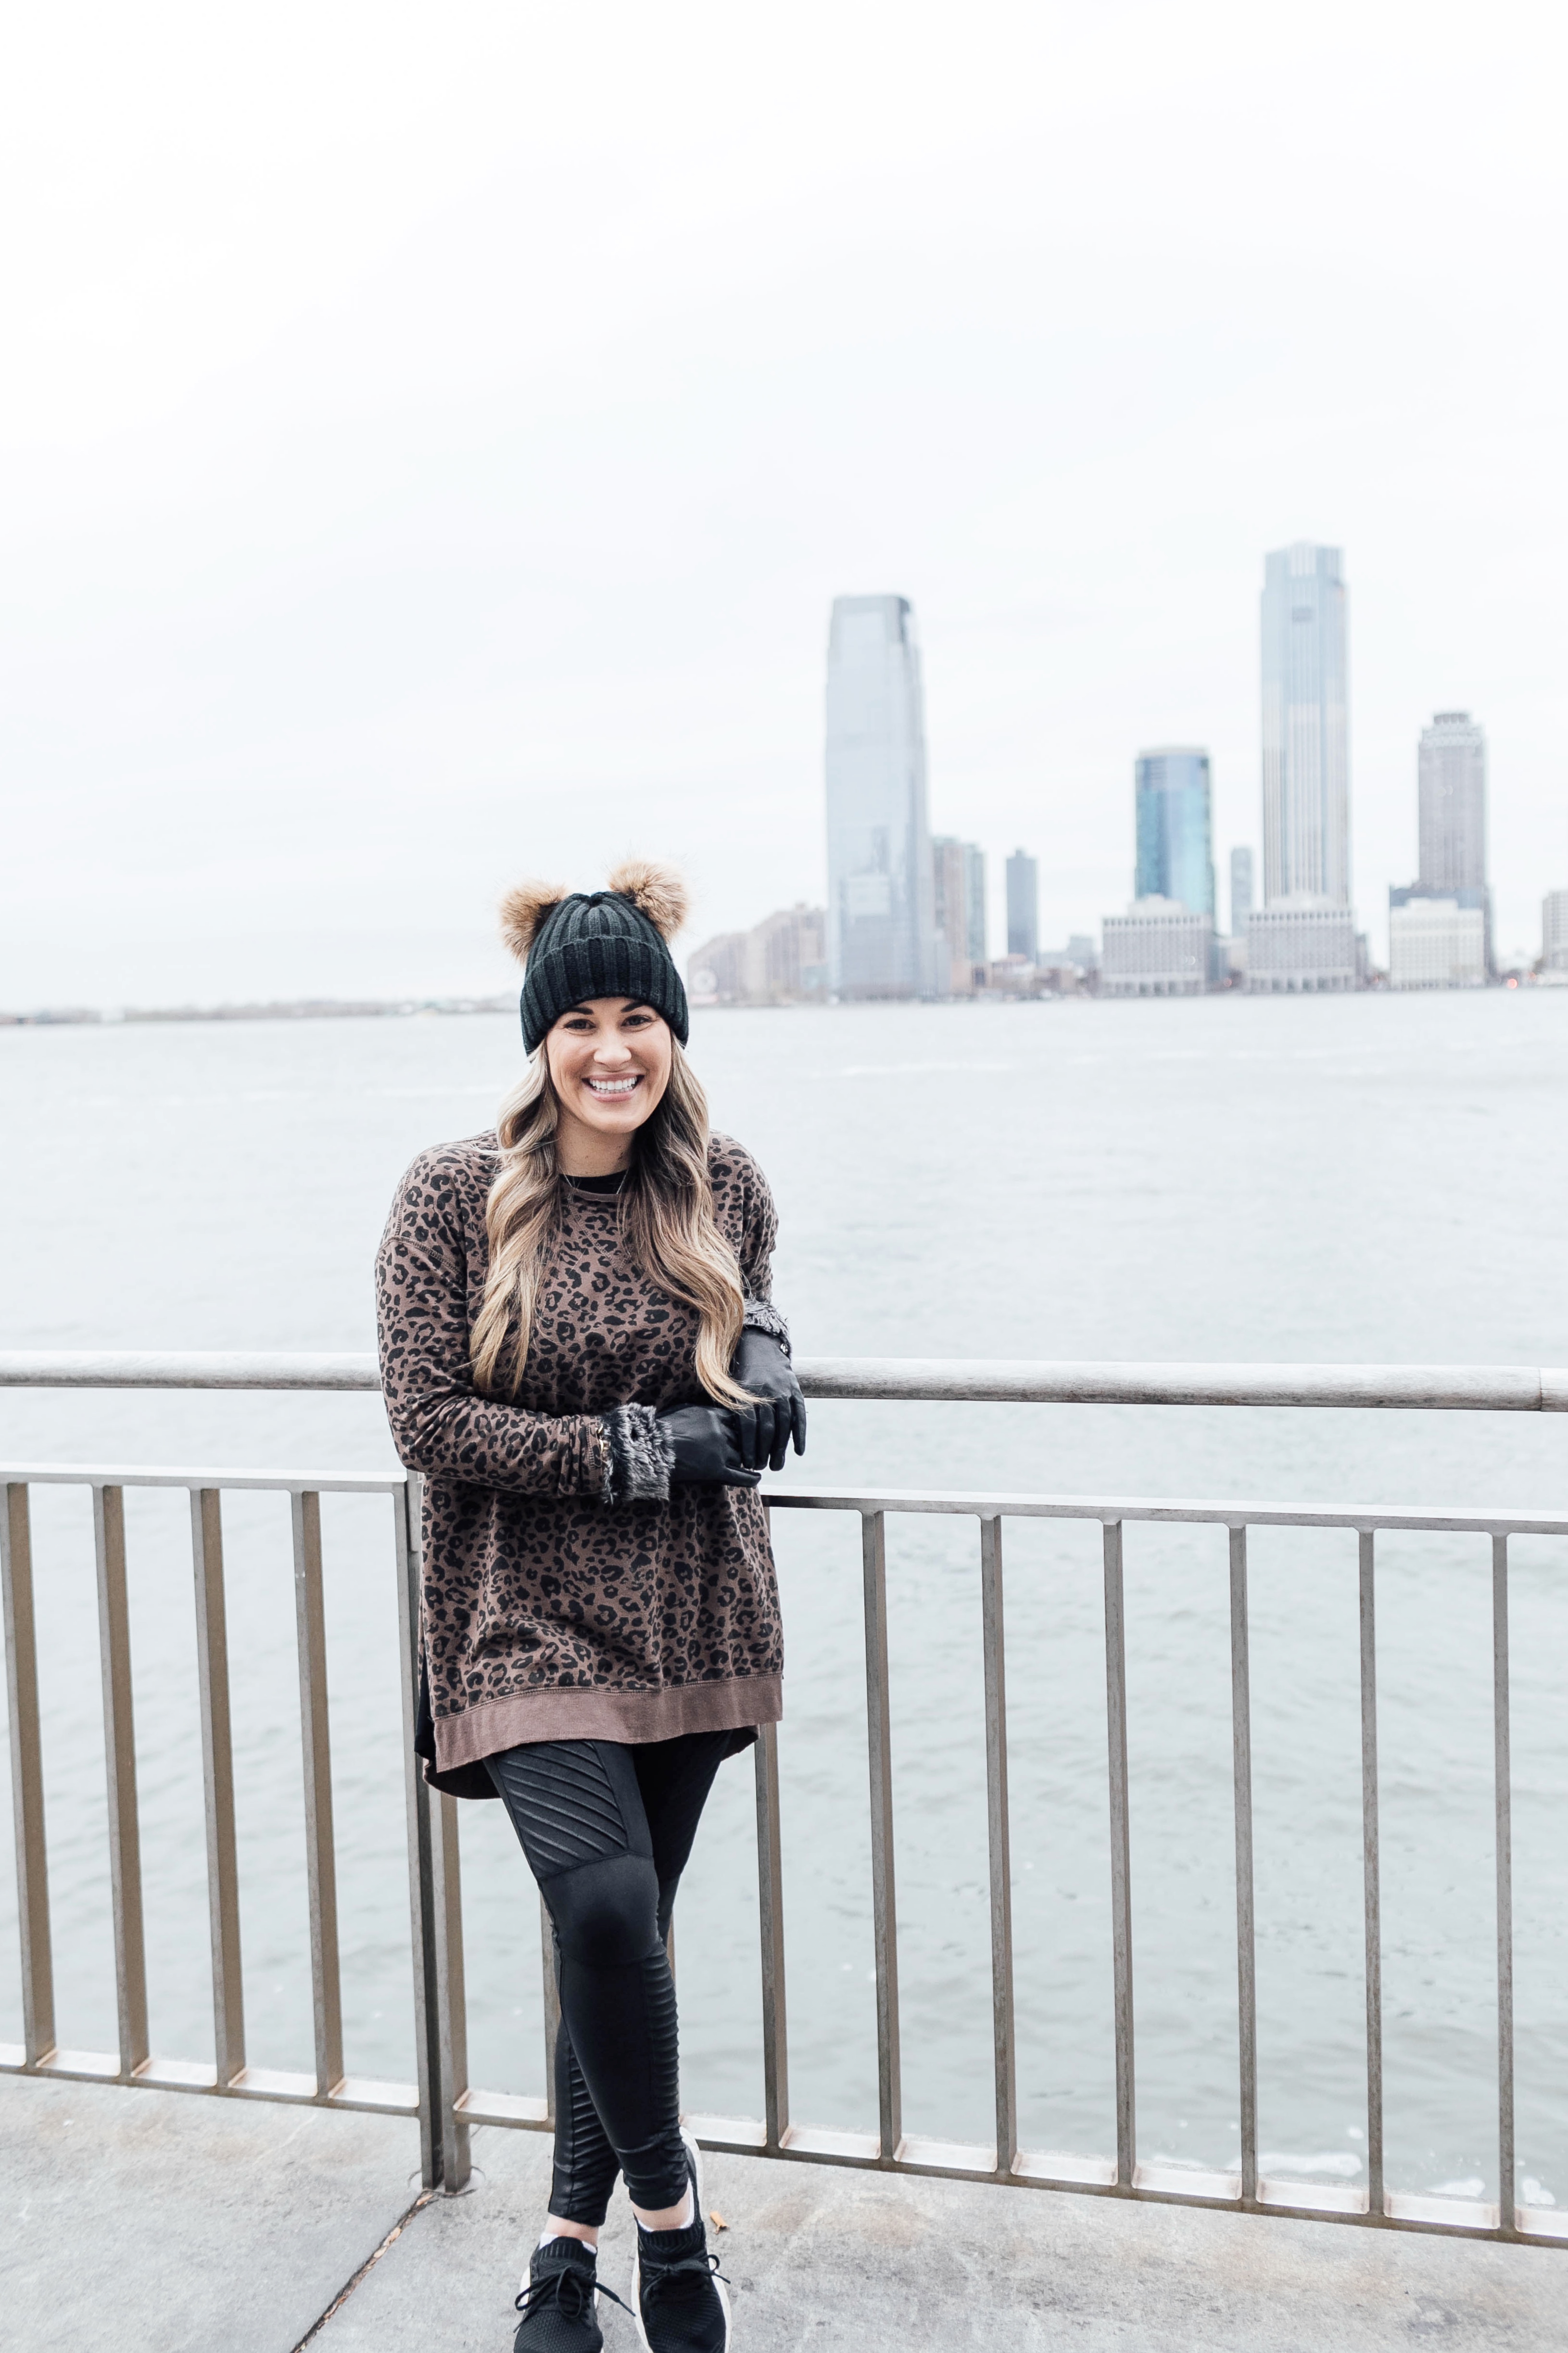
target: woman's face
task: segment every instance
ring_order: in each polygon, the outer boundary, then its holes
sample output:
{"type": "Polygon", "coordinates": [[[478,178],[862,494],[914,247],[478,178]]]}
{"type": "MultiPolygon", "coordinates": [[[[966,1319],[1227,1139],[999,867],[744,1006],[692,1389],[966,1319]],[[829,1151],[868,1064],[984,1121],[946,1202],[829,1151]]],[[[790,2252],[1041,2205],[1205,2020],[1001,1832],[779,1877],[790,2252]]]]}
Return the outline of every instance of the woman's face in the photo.
{"type": "Polygon", "coordinates": [[[617,998],[587,999],[559,1017],[545,1039],[549,1071],[561,1103],[563,1121],[588,1131],[596,1144],[626,1138],[649,1118],[662,1098],[670,1078],[673,1036],[665,1019],[638,1000],[617,998]]]}

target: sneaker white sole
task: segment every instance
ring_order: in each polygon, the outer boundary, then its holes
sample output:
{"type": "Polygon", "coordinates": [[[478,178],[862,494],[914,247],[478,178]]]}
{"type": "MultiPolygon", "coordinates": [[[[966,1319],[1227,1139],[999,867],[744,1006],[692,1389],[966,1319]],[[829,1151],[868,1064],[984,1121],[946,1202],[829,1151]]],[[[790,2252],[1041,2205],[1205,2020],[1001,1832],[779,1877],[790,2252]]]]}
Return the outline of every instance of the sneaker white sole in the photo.
{"type": "MultiPolygon", "coordinates": [[[[634,2255],[631,2276],[630,2304],[639,2343],[645,2353],[653,2353],[642,2320],[640,2295],[640,2226],[634,2221],[634,2255]]],[[[680,2135],[687,2148],[691,2169],[696,2214],[703,2217],[706,2225],[700,2150],[691,2134],[683,2126],[680,2135]]],[[[723,2282],[716,2278],[713,2283],[723,2317],[722,2353],[729,2353],[731,2338],[731,2318],[730,2303],[723,2282]]]]}

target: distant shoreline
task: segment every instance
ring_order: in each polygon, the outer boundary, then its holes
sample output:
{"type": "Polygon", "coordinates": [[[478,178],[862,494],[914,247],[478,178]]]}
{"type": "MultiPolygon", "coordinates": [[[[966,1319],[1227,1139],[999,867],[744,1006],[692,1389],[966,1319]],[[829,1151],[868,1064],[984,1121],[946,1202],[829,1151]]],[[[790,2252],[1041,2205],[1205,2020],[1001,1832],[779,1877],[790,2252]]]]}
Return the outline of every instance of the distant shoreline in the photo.
{"type": "Polygon", "coordinates": [[[362,1018],[405,1018],[415,1016],[510,1013],[515,1009],[515,998],[510,995],[490,997],[462,997],[376,1000],[307,999],[200,1007],[100,1008],[58,1008],[19,1013],[0,1010],[0,1027],[116,1026],[130,1024],[362,1018]]]}

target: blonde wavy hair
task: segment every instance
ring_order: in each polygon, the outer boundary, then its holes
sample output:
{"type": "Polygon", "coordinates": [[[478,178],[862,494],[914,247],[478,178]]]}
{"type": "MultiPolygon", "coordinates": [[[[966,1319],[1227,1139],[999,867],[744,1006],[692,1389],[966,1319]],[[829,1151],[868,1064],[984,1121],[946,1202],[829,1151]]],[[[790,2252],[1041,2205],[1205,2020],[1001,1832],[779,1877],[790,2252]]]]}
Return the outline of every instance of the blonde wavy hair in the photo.
{"type": "MultiPolygon", "coordinates": [[[[703,1392],[716,1402],[741,1406],[752,1400],[727,1370],[742,1327],[744,1298],[737,1256],[717,1225],[707,1159],[710,1130],[706,1095],[679,1042],[672,1038],[669,1082],[653,1113],[633,1134],[631,1165],[618,1200],[621,1233],[635,1263],[658,1289],[699,1314],[695,1369],[703,1392]]],[[[535,1305],[559,1226],[565,1179],[559,1167],[555,1142],[562,1106],[549,1069],[547,1039],[541,1042],[522,1080],[503,1103],[497,1122],[500,1166],[486,1200],[489,1272],[469,1345],[475,1388],[482,1394],[518,1397],[526,1367],[535,1305]]],[[[686,910],[684,885],[669,870],[638,862],[620,867],[608,886],[641,907],[667,939],[680,927],[686,910]]],[[[502,935],[523,961],[541,916],[566,894],[554,885],[523,884],[502,902],[502,935]]]]}

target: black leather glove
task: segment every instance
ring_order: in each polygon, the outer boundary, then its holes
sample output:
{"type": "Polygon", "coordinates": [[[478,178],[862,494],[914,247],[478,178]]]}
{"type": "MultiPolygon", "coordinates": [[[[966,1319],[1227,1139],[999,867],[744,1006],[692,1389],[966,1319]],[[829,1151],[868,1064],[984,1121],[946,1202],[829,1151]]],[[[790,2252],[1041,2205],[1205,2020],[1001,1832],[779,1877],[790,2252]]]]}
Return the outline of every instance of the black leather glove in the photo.
{"type": "Polygon", "coordinates": [[[752,1407],[732,1409],[732,1417],[738,1425],[742,1461],[760,1471],[764,1464],[775,1472],[783,1469],[792,1437],[796,1455],[804,1453],[806,1430],[806,1405],[787,1352],[773,1335],[747,1325],[743,1330],[730,1368],[731,1377],[761,1401],[752,1407]]]}
{"type": "Polygon", "coordinates": [[[739,1427],[742,1417],[737,1410],[709,1406],[684,1406],[668,1409],[658,1416],[658,1428],[674,1453],[669,1483],[714,1483],[754,1487],[762,1475],[743,1457],[739,1427]]]}

